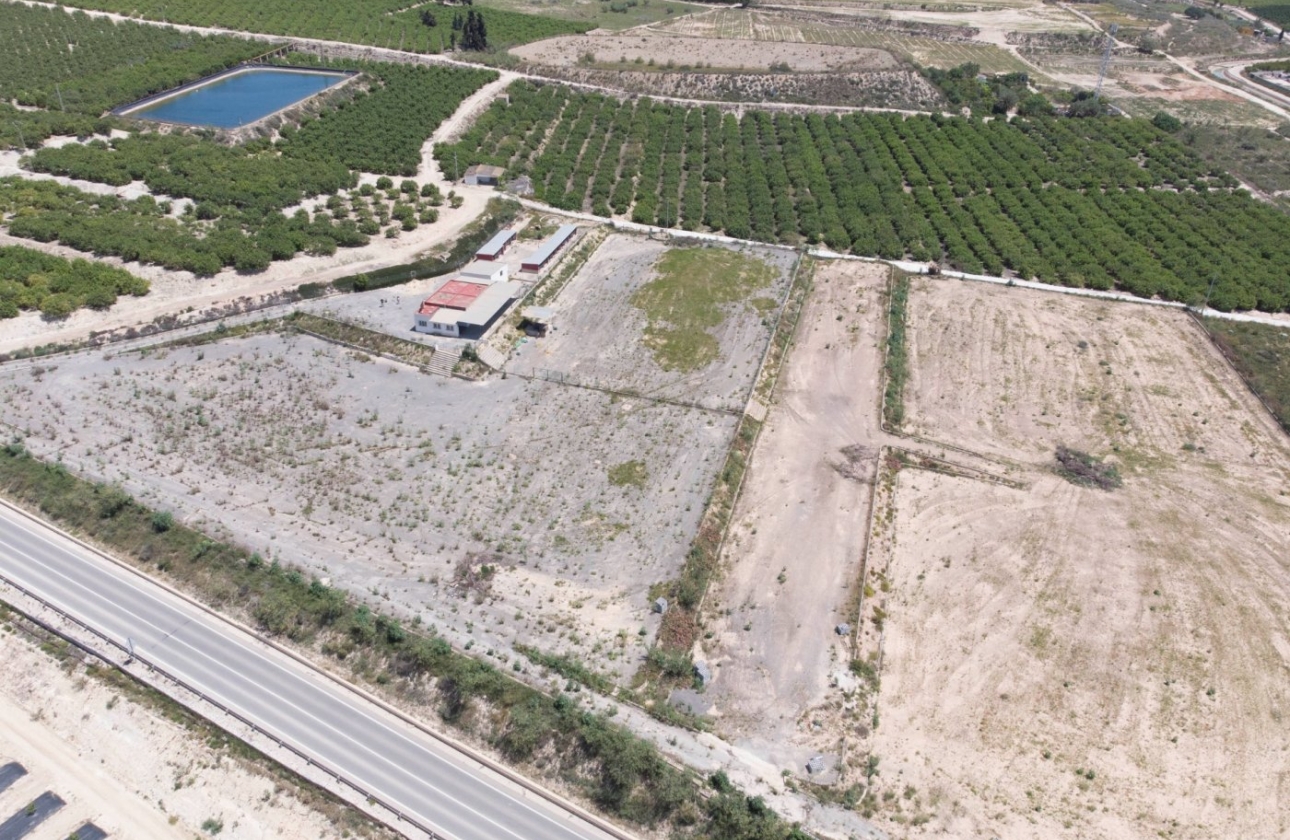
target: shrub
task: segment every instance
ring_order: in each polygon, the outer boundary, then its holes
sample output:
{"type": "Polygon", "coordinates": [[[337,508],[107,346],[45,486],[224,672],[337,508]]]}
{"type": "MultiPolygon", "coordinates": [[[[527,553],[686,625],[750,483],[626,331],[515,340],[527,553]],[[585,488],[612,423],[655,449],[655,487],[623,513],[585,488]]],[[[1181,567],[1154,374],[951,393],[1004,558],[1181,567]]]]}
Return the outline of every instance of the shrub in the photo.
{"type": "Polygon", "coordinates": [[[1183,126],[1182,122],[1177,118],[1165,112],[1161,111],[1154,116],[1151,121],[1154,126],[1159,129],[1168,133],[1175,133],[1180,130],[1183,126]]]}
{"type": "Polygon", "coordinates": [[[1073,483],[1083,486],[1096,487],[1107,490],[1117,488],[1123,484],[1116,465],[1106,463],[1086,453],[1063,446],[1058,446],[1055,455],[1059,474],[1073,483]]]}
{"type": "Polygon", "coordinates": [[[69,294],[61,293],[46,296],[40,306],[40,311],[47,319],[62,319],[68,317],[76,307],[76,302],[69,294]]]}

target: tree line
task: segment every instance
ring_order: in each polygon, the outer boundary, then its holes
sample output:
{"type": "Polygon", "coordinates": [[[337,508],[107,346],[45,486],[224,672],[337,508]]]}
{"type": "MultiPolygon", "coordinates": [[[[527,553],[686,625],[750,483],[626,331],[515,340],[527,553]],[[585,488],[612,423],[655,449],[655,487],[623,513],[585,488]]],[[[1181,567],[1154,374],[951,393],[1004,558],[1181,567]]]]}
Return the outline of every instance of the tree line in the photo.
{"type": "Polygon", "coordinates": [[[722,232],[736,237],[771,242],[820,244],[854,254],[933,261],[962,270],[1197,302],[1215,280],[1211,304],[1220,308],[1280,311],[1290,307],[1290,281],[1282,269],[1290,258],[1290,217],[1251,198],[1230,175],[1208,166],[1170,134],[1145,120],[1041,116],[1000,119],[860,113],[839,116],[748,113],[741,118],[713,107],[689,108],[642,99],[625,101],[557,86],[516,83],[454,144],[442,144],[434,152],[449,172],[453,161],[496,164],[532,178],[536,197],[558,207],[633,218],[643,223],[722,232]]]}
{"type": "MultiPolygon", "coordinates": [[[[146,19],[200,26],[215,26],[256,33],[315,38],[422,53],[438,53],[450,49],[446,27],[429,27],[422,22],[422,9],[404,0],[314,0],[305,4],[296,0],[206,0],[200,3],[180,3],[173,0],[73,0],[68,5],[81,8],[103,10],[146,19]]],[[[478,16],[486,22],[489,44],[500,47],[520,44],[560,35],[582,33],[594,28],[594,23],[488,7],[475,9],[478,16]]]]}
{"type": "MultiPolygon", "coordinates": [[[[6,179],[0,182],[0,208],[16,215],[7,222],[11,234],[101,254],[109,254],[208,276],[227,266],[250,272],[299,253],[324,254],[368,243],[375,221],[335,216],[329,211],[282,213],[306,198],[357,187],[357,171],[414,175],[426,137],[468,96],[497,75],[492,71],[376,64],[360,64],[372,84],[368,90],[305,121],[299,128],[285,127],[278,140],[260,139],[233,146],[221,145],[202,132],[160,134],[151,132],[37,150],[26,165],[36,171],[118,186],[142,180],[154,194],[193,200],[180,214],[146,196],[133,201],[93,195],[52,183],[6,179]]],[[[438,214],[424,211],[412,219],[401,208],[399,221],[405,230],[434,220],[438,214]]]]}
{"type": "Polygon", "coordinates": [[[38,310],[50,318],[62,318],[83,307],[105,309],[113,305],[120,295],[143,296],[150,290],[148,282],[120,268],[81,259],[70,260],[19,246],[0,246],[0,319],[17,317],[21,310],[38,310]]]}

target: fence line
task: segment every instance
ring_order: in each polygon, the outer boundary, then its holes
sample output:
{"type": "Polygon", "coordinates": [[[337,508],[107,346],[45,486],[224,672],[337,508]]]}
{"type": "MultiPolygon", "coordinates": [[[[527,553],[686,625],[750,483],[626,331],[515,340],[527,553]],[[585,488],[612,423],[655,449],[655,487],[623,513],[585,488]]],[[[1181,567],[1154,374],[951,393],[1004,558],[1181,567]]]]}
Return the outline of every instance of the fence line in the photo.
{"type": "Polygon", "coordinates": [[[648,395],[638,391],[574,379],[568,373],[537,367],[531,375],[511,370],[505,370],[503,376],[513,376],[530,381],[544,381],[576,388],[601,392],[624,398],[637,399],[685,408],[723,414],[738,417],[742,416],[742,412],[736,409],[710,406],[691,401],[648,395]]]}

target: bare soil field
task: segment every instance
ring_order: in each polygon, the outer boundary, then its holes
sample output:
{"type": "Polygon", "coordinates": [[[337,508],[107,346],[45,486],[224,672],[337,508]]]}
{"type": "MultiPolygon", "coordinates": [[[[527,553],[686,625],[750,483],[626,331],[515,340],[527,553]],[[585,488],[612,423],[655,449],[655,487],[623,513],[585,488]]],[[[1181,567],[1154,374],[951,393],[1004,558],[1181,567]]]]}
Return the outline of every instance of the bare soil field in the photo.
{"type": "Polygon", "coordinates": [[[803,776],[806,760],[819,752],[836,759],[838,732],[813,725],[818,706],[842,702],[842,695],[831,686],[839,677],[848,684],[849,638],[835,634],[860,575],[877,454],[884,437],[878,426],[878,402],[887,266],[839,261],[819,264],[790,355],[752,459],[722,559],[722,577],[713,583],[705,605],[705,624],[715,637],[700,644],[717,677],[707,690],[722,736],[766,758],[780,768],[803,776]]]}
{"type": "Polygon", "coordinates": [[[627,69],[590,66],[541,67],[543,75],[635,94],[758,104],[767,102],[910,110],[939,110],[947,105],[943,95],[917,72],[904,69],[862,72],[802,73],[748,73],[668,72],[658,69],[642,69],[637,65],[627,65],[627,69]]]}
{"type": "Polygon", "coordinates": [[[875,812],[892,816],[897,802],[917,802],[923,824],[911,835],[1017,838],[1282,837],[1290,830],[1284,780],[1290,772],[1290,729],[1285,722],[1290,662],[1290,502],[1290,452],[1285,439],[1198,330],[1177,313],[1018,290],[918,280],[909,302],[912,374],[905,401],[912,429],[940,441],[1021,462],[1028,487],[1019,490],[912,469],[899,470],[878,521],[889,522],[869,566],[881,619],[879,723],[870,741],[875,812]],[[1051,472],[1053,448],[1063,442],[1119,463],[1124,487],[1107,491],[1073,485],[1051,472]]]}
{"type": "MultiPolygon", "coordinates": [[[[832,19],[820,19],[809,14],[743,9],[719,9],[709,14],[692,16],[650,27],[648,31],[689,38],[755,40],[767,45],[815,45],[817,49],[842,47],[885,51],[903,60],[947,69],[971,61],[988,73],[1032,70],[1006,46],[1006,29],[992,19],[995,28],[980,29],[975,15],[933,16],[925,21],[905,20],[911,12],[899,12],[899,18],[863,17],[858,14],[832,19]],[[908,28],[920,23],[927,31],[908,28]]],[[[1054,28],[1064,32],[1076,27],[1071,25],[1053,23],[1054,28]]],[[[789,61],[793,69],[810,69],[789,61]]]]}
{"type": "Polygon", "coordinates": [[[651,623],[647,593],[651,584],[675,576],[734,428],[735,417],[517,378],[472,382],[430,376],[311,338],[270,333],[123,356],[83,356],[46,368],[0,372],[0,419],[24,430],[30,450],[97,479],[119,483],[152,506],[357,593],[380,599],[407,618],[437,625],[454,643],[502,652],[516,639],[543,649],[575,652],[594,668],[631,673],[638,661],[639,629],[651,623]],[[631,481],[613,481],[625,469],[631,481]]]}
{"type": "MultiPolygon", "coordinates": [[[[1274,127],[1277,123],[1275,117],[1267,111],[1185,72],[1165,59],[1117,53],[1109,66],[1104,89],[1115,105],[1133,116],[1150,118],[1162,110],[1188,122],[1267,126],[1274,127]]],[[[1096,49],[1078,53],[1059,52],[1021,47],[1019,51],[1021,56],[1042,70],[1044,75],[1061,86],[1091,89],[1096,87],[1101,58],[1096,49]]]]}
{"type": "MultiPolygon", "coordinates": [[[[1028,3],[1008,8],[989,8],[978,5],[939,8],[934,4],[923,4],[922,8],[899,9],[884,5],[852,4],[827,8],[827,15],[852,19],[858,27],[868,22],[897,21],[903,24],[920,23],[935,27],[967,27],[979,30],[981,40],[1001,44],[1003,34],[1009,32],[1070,32],[1085,31],[1091,28],[1077,16],[1062,7],[1040,3],[1028,3]]],[[[695,29],[708,25],[723,37],[732,37],[727,32],[744,27],[772,34],[783,33],[795,20],[806,22],[812,17],[812,12],[801,10],[723,10],[713,13],[711,23],[706,15],[696,15],[659,25],[695,29]]],[[[823,14],[825,9],[817,9],[815,15],[823,14]]]]}
{"type": "Polygon", "coordinates": [[[1282,123],[1274,114],[1252,103],[1201,84],[1169,90],[1167,80],[1159,80],[1161,91],[1144,88],[1141,95],[1116,97],[1115,103],[1130,116],[1150,119],[1157,113],[1164,111],[1187,123],[1223,127],[1254,127],[1272,130],[1282,123]]]}
{"type": "Polygon", "coordinates": [[[670,249],[663,243],[636,236],[613,235],[606,239],[553,301],[556,329],[544,338],[519,345],[506,370],[530,376],[551,373],[582,383],[594,383],[651,397],[693,402],[713,409],[742,410],[760,366],[775,312],[784,298],[796,253],[776,249],[746,248],[743,252],[773,267],[776,279],[756,293],[760,308],[743,301],[726,307],[723,322],[711,331],[719,347],[715,360],[695,370],[667,370],[653,357],[647,344],[647,313],[633,302],[633,296],[657,275],[656,264],[670,249]]]}
{"type": "Polygon", "coordinates": [[[831,71],[835,72],[889,70],[898,68],[901,63],[889,53],[879,49],[780,42],[768,42],[752,52],[743,40],[707,38],[701,40],[681,39],[651,32],[642,31],[623,35],[601,35],[561,36],[513,48],[511,52],[529,62],[555,66],[576,66],[588,54],[594,56],[594,61],[649,64],[733,69],[769,70],[772,65],[787,64],[792,70],[811,72],[831,71]]]}
{"type": "Polygon", "coordinates": [[[1007,292],[973,284],[919,279],[911,294],[910,397],[906,402],[907,428],[911,432],[985,453],[1039,465],[1048,464],[1058,443],[1119,458],[1127,471],[1166,469],[1186,460],[1217,463],[1228,469],[1270,470],[1284,479],[1285,446],[1260,412],[1255,412],[1244,388],[1182,314],[1171,310],[1091,301],[1065,295],[1036,293],[1012,298],[1007,292]]]}
{"type": "Polygon", "coordinates": [[[156,711],[124,698],[96,679],[86,677],[83,667],[72,661],[61,668],[51,656],[11,629],[0,633],[0,658],[5,664],[5,679],[0,682],[0,763],[15,760],[24,766],[28,774],[0,796],[0,819],[21,809],[42,792],[51,791],[67,803],[32,835],[41,838],[65,838],[89,820],[113,837],[155,840],[197,837],[208,819],[222,824],[221,836],[247,840],[267,838],[340,838],[349,831],[281,789],[277,782],[220,749],[215,749],[156,711]]]}

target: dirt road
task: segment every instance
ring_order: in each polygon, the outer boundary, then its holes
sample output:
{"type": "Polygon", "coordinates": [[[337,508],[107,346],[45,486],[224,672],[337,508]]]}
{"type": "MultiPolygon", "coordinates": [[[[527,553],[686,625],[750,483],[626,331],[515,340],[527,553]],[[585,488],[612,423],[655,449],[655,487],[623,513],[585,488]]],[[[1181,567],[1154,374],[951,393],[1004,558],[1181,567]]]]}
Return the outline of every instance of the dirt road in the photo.
{"type": "Polygon", "coordinates": [[[706,625],[716,636],[703,647],[719,675],[709,690],[722,734],[774,761],[779,767],[800,772],[810,754],[826,750],[836,734],[812,730],[808,712],[827,700],[831,672],[848,665],[848,639],[834,632],[858,576],[866,539],[868,514],[878,447],[889,439],[879,428],[876,396],[879,391],[886,266],[867,263],[833,262],[819,265],[814,278],[814,288],[799,323],[796,342],[754,454],[722,560],[723,577],[708,594],[706,625]]]}

